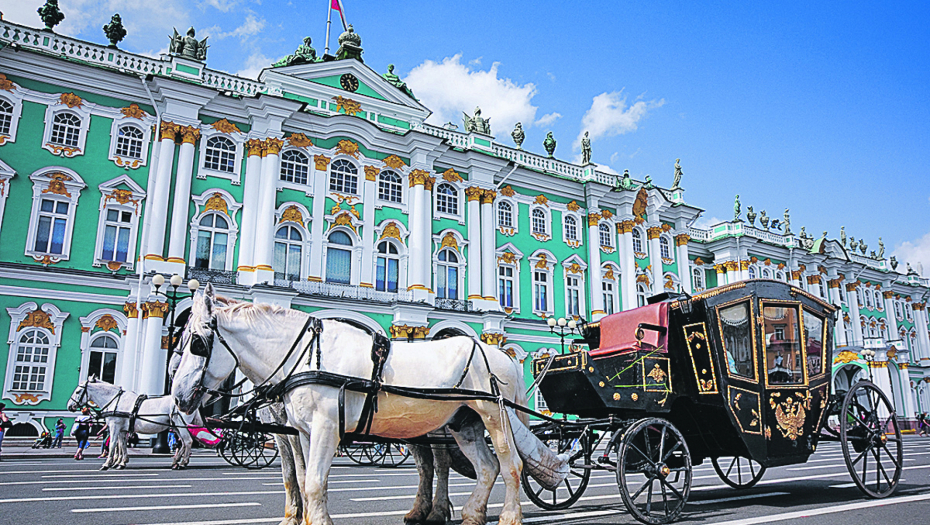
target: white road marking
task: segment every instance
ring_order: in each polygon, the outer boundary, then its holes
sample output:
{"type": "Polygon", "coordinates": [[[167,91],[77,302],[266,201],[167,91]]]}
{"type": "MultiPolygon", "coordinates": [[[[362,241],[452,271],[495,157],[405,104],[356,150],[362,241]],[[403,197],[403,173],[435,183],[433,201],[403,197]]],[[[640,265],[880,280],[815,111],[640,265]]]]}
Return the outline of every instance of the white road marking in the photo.
{"type": "MultiPolygon", "coordinates": [[[[345,483],[357,483],[364,482],[377,483],[381,480],[375,479],[357,479],[353,480],[346,480],[328,481],[328,484],[345,483]]],[[[277,482],[275,483],[264,483],[261,485],[268,486],[282,486],[285,484],[282,482],[277,482]]]]}
{"type": "Polygon", "coordinates": [[[830,485],[829,488],[844,489],[849,488],[856,487],[856,484],[853,482],[849,483],[847,483],[835,485],[830,485]]]}
{"type": "MultiPolygon", "coordinates": [[[[253,480],[264,480],[268,478],[258,477],[222,478],[217,477],[213,478],[170,478],[142,479],[133,481],[150,483],[161,482],[182,482],[199,481],[230,481],[253,480]]],[[[17,485],[56,484],[87,484],[87,477],[83,479],[32,481],[0,482],[0,486],[17,485]]],[[[95,482],[101,482],[99,483],[129,481],[131,480],[122,480],[115,477],[110,479],[95,479],[95,482]]]]}
{"type": "Polygon", "coordinates": [[[69,487],[47,488],[42,489],[43,492],[62,491],[89,491],[112,490],[116,489],[119,490],[154,489],[177,488],[191,488],[191,485],[181,485],[159,486],[148,485],[144,486],[127,486],[117,485],[102,487],[98,486],[92,487],[69,487]]]}
{"type": "MultiPolygon", "coordinates": [[[[155,506],[127,507],[111,507],[109,508],[103,507],[88,509],[72,509],[71,512],[76,513],[120,512],[137,511],[168,510],[190,509],[201,508],[214,508],[218,504],[191,504],[189,505],[155,506]]],[[[224,503],[220,505],[225,508],[232,507],[261,506],[261,503],[255,502],[246,502],[242,503],[224,503]]],[[[280,517],[275,519],[279,521],[280,517]]]]}
{"type": "Polygon", "coordinates": [[[707,505],[719,503],[737,501],[770,497],[775,496],[788,495],[788,492],[773,492],[769,493],[755,494],[731,497],[706,500],[688,500],[686,505],[707,505]]]}
{"type": "Polygon", "coordinates": [[[905,496],[876,500],[872,500],[828,507],[807,509],[802,511],[791,512],[723,522],[719,522],[715,525],[751,525],[809,517],[850,511],[913,502],[930,500],[930,494],[920,494],[922,495],[905,496]]]}
{"type": "Polygon", "coordinates": [[[31,502],[83,500],[122,499],[133,498],[158,498],[181,497],[208,497],[231,496],[272,494],[280,494],[280,491],[243,491],[241,492],[213,492],[191,493],[153,494],[129,495],[103,495],[81,496],[58,497],[21,498],[1,499],[0,503],[24,503],[31,502]]]}
{"type": "MultiPolygon", "coordinates": [[[[95,478],[102,477],[114,478],[129,477],[146,477],[159,476],[159,473],[98,473],[93,475],[95,478]]],[[[43,475],[42,478],[87,478],[88,474],[73,474],[51,475],[43,475]]],[[[97,470],[87,471],[88,473],[93,472],[97,472],[97,470]]]]}

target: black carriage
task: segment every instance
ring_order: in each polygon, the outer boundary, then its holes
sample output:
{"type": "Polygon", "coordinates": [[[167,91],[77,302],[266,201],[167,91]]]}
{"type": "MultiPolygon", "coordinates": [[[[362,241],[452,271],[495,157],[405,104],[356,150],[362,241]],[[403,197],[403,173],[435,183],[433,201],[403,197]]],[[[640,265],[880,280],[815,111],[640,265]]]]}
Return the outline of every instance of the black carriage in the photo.
{"type": "Polygon", "coordinates": [[[754,486],[768,467],[805,463],[821,440],[840,440],[849,472],[858,487],[870,497],[886,497],[895,491],[901,472],[903,448],[892,404],[872,382],[860,381],[847,392],[830,392],[835,307],[804,291],[777,281],[751,280],[715,288],[691,297],[664,294],[653,298],[647,306],[609,316],[586,326],[583,334],[589,350],[535,359],[532,368],[549,409],[578,418],[548,420],[533,427],[537,436],[571,456],[571,476],[556,490],[545,489],[524,475],[527,495],[539,506],[549,509],[567,508],[581,497],[593,469],[615,471],[623,502],[635,518],[646,523],[668,523],[681,513],[690,492],[692,466],[709,459],[724,482],[737,489],[754,486]],[[838,416],[838,429],[824,425],[830,415],[838,416]]]}

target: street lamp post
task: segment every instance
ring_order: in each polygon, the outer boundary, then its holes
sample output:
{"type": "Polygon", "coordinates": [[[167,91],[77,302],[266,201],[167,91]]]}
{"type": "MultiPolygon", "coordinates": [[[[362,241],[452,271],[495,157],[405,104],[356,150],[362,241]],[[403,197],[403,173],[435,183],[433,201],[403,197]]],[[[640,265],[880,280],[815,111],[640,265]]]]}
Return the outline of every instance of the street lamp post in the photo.
{"type": "MultiPolygon", "coordinates": [[[[551,333],[559,335],[561,346],[561,354],[565,354],[565,349],[564,342],[566,335],[573,335],[581,332],[581,325],[573,319],[567,320],[564,318],[557,318],[551,317],[547,319],[547,324],[549,327],[551,333]]],[[[585,321],[581,321],[580,324],[583,325],[585,321]]]]}
{"type": "MultiPolygon", "coordinates": [[[[191,294],[178,294],[178,288],[182,285],[183,278],[177,274],[172,275],[169,280],[170,292],[161,292],[160,288],[165,284],[165,277],[159,273],[152,277],[152,283],[155,287],[155,293],[163,295],[168,303],[170,318],[168,342],[168,348],[166,352],[166,362],[164,384],[164,394],[168,395],[170,391],[170,381],[169,372],[171,360],[173,355],[176,312],[176,305],[182,300],[193,295],[199,287],[199,282],[195,279],[189,280],[187,286],[191,294]]],[[[153,447],[153,453],[167,454],[171,452],[167,439],[167,430],[158,434],[153,447]]]]}

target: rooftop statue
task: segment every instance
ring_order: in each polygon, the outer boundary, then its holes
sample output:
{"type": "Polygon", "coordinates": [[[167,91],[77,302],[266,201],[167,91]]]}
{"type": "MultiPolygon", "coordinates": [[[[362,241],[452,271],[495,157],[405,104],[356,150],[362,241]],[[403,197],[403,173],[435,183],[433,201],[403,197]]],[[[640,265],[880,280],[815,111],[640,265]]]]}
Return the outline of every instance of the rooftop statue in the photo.
{"type": "Polygon", "coordinates": [[[866,243],[862,241],[861,240],[859,246],[862,254],[865,255],[868,247],[866,243]]]}
{"type": "Polygon", "coordinates": [[[885,251],[885,247],[884,245],[881,237],[879,237],[879,241],[878,242],[879,246],[879,250],[877,256],[880,260],[883,256],[885,251]]]}
{"type": "Polygon", "coordinates": [[[347,30],[337,39],[340,46],[337,50],[336,55],[336,59],[355,59],[363,63],[362,56],[363,50],[361,46],[361,37],[355,32],[352,24],[349,24],[347,30]]]}
{"type": "Polygon", "coordinates": [[[747,206],[747,213],[746,215],[747,219],[750,223],[750,225],[754,227],[754,222],[757,216],[757,214],[753,211],[753,207],[751,206],[747,206]]]}
{"type": "Polygon", "coordinates": [[[543,145],[548,154],[549,158],[553,158],[554,152],[556,148],[557,143],[553,136],[552,131],[548,132],[545,141],[544,139],[543,145]]]}
{"type": "Polygon", "coordinates": [[[311,37],[305,37],[302,43],[292,55],[289,55],[274,63],[271,67],[284,67],[288,66],[312,63],[317,61],[316,51],[311,45],[311,37]]]}
{"type": "Polygon", "coordinates": [[[58,5],[58,0],[47,0],[44,5],[37,9],[40,18],[45,25],[46,29],[50,31],[63,20],[64,20],[65,16],[61,11],[58,5]]]}
{"type": "Polygon", "coordinates": [[[760,218],[759,216],[760,224],[767,230],[768,228],[770,219],[769,218],[766,214],[766,210],[762,210],[760,213],[760,218]]]}
{"type": "Polygon", "coordinates": [[[646,189],[654,189],[655,185],[653,183],[650,175],[646,175],[645,180],[643,187],[646,189]]]}
{"type": "Polygon", "coordinates": [[[491,131],[489,122],[490,118],[485,119],[481,117],[481,111],[480,107],[475,107],[474,117],[469,117],[467,113],[463,113],[464,128],[467,133],[473,132],[487,135],[491,135],[491,131]]]}
{"type": "Polygon", "coordinates": [[[406,84],[406,83],[402,81],[398,75],[394,74],[394,70],[395,66],[393,64],[389,64],[387,73],[383,74],[382,77],[389,83],[395,87],[399,89],[412,98],[415,98],[412,92],[406,84]]]}
{"type": "Polygon", "coordinates": [[[791,234],[790,227],[790,221],[789,212],[790,210],[786,208],[784,214],[783,227],[784,225],[784,235],[789,235],[791,234]]]}
{"type": "Polygon", "coordinates": [[[511,134],[512,137],[518,149],[522,149],[522,143],[524,142],[525,136],[522,126],[523,123],[517,122],[514,129],[511,134]]]}
{"type": "Polygon", "coordinates": [[[591,141],[589,137],[589,132],[585,130],[585,135],[581,142],[582,148],[582,160],[581,164],[584,165],[589,164],[591,161],[592,152],[591,145],[591,141]]]}
{"type": "Polygon", "coordinates": [[[890,263],[892,267],[893,270],[897,270],[896,269],[899,263],[897,261],[895,256],[892,256],[890,259],[890,263]]]}
{"type": "Polygon", "coordinates": [[[673,184],[671,190],[680,189],[680,183],[683,173],[680,164],[680,158],[676,160],[674,177],[673,184]]]}
{"type": "Polygon", "coordinates": [[[840,240],[843,247],[845,247],[846,246],[847,238],[845,230],[845,226],[841,226],[840,236],[840,240]]]}
{"type": "Polygon", "coordinates": [[[620,181],[620,185],[621,189],[626,190],[631,190],[635,189],[635,185],[630,177],[629,170],[624,170],[623,176],[620,181]]]}
{"type": "Polygon", "coordinates": [[[183,38],[174,28],[174,35],[170,37],[169,52],[170,54],[198,61],[205,61],[207,49],[207,37],[200,41],[195,38],[195,30],[191,26],[183,38]]]}
{"type": "Polygon", "coordinates": [[[116,48],[118,43],[125,38],[127,32],[121,22],[121,18],[119,14],[115,14],[111,17],[111,21],[102,28],[107,38],[111,42],[109,47],[116,48]]]}
{"type": "Polygon", "coordinates": [[[738,193],[735,197],[734,208],[734,217],[733,221],[735,222],[740,221],[741,210],[741,206],[739,198],[739,197],[738,193]]]}

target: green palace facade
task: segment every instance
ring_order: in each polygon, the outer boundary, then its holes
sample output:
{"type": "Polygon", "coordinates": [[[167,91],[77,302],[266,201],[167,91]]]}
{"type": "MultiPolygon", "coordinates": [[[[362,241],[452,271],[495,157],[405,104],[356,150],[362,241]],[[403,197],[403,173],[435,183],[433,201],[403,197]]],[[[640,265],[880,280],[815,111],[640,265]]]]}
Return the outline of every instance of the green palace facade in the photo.
{"type": "MultiPolygon", "coordinates": [[[[463,333],[500,347],[524,362],[528,383],[532,357],[560,350],[560,339],[549,331],[547,317],[592,320],[645,303],[648,296],[665,291],[697,292],[751,278],[781,279],[842,307],[833,364],[840,388],[868,366],[857,353],[865,346],[876,350],[873,375],[894,399],[902,419],[930,409],[930,349],[926,304],[929,281],[879,255],[865,256],[865,246],[773,228],[750,215],[703,231],[691,226],[703,210],[686,202],[678,171],[671,189],[497,142],[478,115],[461,130],[424,123],[430,113],[393,73],[379,74],[361,59],[361,39],[353,31],[342,34],[336,55],[317,58],[308,44],[252,80],[210,69],[197,39],[178,37],[168,55],[152,58],[4,21],[0,23],[0,326],[8,327],[8,343],[0,348],[1,395],[19,434],[52,428],[76,385],[91,373],[146,395],[163,392],[170,308],[150,283],[154,273],[213,282],[221,293],[240,300],[267,302],[350,321],[398,339],[425,340],[463,333]]],[[[180,321],[191,304],[187,298],[174,311],[180,321]]],[[[545,409],[539,396],[530,404],[545,409]]]]}

